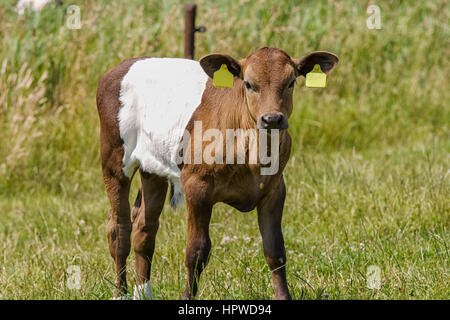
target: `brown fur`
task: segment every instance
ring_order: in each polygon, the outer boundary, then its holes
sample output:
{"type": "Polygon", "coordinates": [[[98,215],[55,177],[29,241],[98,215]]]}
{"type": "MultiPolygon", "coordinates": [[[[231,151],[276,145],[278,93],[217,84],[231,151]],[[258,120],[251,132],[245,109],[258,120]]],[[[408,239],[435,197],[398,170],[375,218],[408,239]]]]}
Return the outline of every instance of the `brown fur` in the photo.
{"type": "MultiPolygon", "coordinates": [[[[209,224],[214,204],[224,202],[241,211],[250,211],[256,208],[258,213],[258,222],[263,241],[264,253],[272,275],[276,299],[290,299],[286,278],[286,258],[281,223],[286,190],[282,172],[289,158],[291,146],[291,139],[287,130],[280,130],[279,169],[275,175],[264,176],[260,174],[260,164],[180,164],[182,184],[186,199],[188,230],[186,252],[187,283],[183,298],[188,299],[195,297],[200,275],[207,263],[211,247],[209,224]]],[[[212,54],[201,59],[200,63],[210,78],[223,62],[235,76],[235,83],[233,88],[215,88],[209,78],[201,101],[186,128],[193,135],[194,121],[202,121],[203,130],[215,127],[224,133],[226,129],[287,128],[287,122],[293,108],[292,94],[295,78],[310,71],[315,63],[319,63],[324,71],[329,73],[338,61],[337,56],[324,52],[316,52],[299,59],[292,59],[284,52],[277,48],[260,48],[239,62],[228,55],[212,54]],[[277,122],[265,123],[263,118],[269,115],[277,115],[277,122]],[[247,88],[245,82],[251,84],[251,89],[247,88]]],[[[110,219],[108,226],[108,237],[111,253],[116,262],[119,289],[126,291],[125,262],[129,252],[131,225],[128,198],[130,181],[122,173],[123,144],[118,131],[117,116],[119,108],[118,93],[120,81],[134,60],[127,60],[104,76],[100,82],[97,97],[101,126],[101,155],[106,188],[111,202],[110,219]]],[[[167,191],[167,181],[163,178],[141,172],[142,183],[133,211],[133,246],[136,253],[136,268],[138,276],[138,284],[148,281],[159,217],[167,191]]]]}
{"type": "Polygon", "coordinates": [[[106,73],[99,81],[96,100],[100,121],[100,151],[104,181],[111,207],[109,211],[108,218],[107,233],[110,253],[116,263],[118,295],[127,291],[126,272],[126,259],[130,251],[130,236],[132,227],[130,217],[130,208],[128,200],[131,181],[124,174],[122,170],[122,162],[124,151],[123,142],[120,136],[118,121],[118,114],[120,107],[119,95],[121,82],[131,65],[142,58],[134,58],[123,61],[120,65],[106,73]]]}

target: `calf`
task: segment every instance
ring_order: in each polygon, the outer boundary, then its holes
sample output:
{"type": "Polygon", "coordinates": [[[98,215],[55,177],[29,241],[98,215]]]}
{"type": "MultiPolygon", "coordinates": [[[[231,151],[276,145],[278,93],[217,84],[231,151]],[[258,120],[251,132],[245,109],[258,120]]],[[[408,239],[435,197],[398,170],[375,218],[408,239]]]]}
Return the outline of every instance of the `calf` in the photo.
{"type": "MultiPolygon", "coordinates": [[[[132,237],[136,260],[137,285],[134,291],[135,297],[151,297],[150,273],[156,235],[169,184],[171,185],[171,205],[176,206],[185,195],[188,227],[185,261],[188,281],[182,298],[191,300],[196,294],[200,275],[207,263],[210,250],[209,224],[214,204],[224,202],[241,211],[257,210],[259,227],[263,241],[264,254],[271,271],[276,299],[290,299],[285,270],[286,258],[281,223],[286,190],[282,172],[290,156],[291,139],[287,130],[289,117],[293,108],[293,90],[297,76],[305,76],[317,63],[326,74],[333,69],[338,61],[337,55],[318,50],[298,59],[292,59],[283,50],[265,46],[239,61],[225,54],[209,54],[197,62],[193,60],[161,58],[136,58],[126,60],[103,76],[98,84],[97,103],[100,120],[101,159],[105,186],[111,205],[107,230],[110,252],[116,264],[118,290],[116,296],[127,292],[126,273],[126,260],[130,250],[132,237]],[[220,133],[231,129],[254,130],[272,137],[277,133],[277,140],[271,140],[271,150],[278,153],[276,171],[269,174],[261,174],[263,166],[260,159],[252,163],[248,162],[251,149],[247,135],[241,150],[233,145],[224,153],[213,151],[214,161],[190,161],[196,157],[185,151],[194,146],[199,130],[213,129],[220,133]],[[216,88],[210,80],[223,63],[234,76],[234,85],[229,88],[216,88]],[[131,212],[128,199],[131,181],[138,168],[141,179],[140,189],[131,212]],[[244,162],[232,163],[223,159],[231,153],[234,160],[243,154],[244,162]]],[[[208,144],[202,140],[199,151],[206,151],[208,144]]]]}

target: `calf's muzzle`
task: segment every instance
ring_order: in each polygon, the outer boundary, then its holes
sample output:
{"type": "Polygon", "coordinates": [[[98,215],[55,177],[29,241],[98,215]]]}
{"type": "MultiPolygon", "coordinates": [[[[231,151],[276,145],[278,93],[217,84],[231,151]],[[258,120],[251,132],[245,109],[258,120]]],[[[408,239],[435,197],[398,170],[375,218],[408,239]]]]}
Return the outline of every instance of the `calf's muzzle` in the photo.
{"type": "Polygon", "coordinates": [[[257,128],[261,129],[285,129],[289,128],[287,119],[283,114],[279,113],[269,113],[261,116],[258,122],[257,128]]]}

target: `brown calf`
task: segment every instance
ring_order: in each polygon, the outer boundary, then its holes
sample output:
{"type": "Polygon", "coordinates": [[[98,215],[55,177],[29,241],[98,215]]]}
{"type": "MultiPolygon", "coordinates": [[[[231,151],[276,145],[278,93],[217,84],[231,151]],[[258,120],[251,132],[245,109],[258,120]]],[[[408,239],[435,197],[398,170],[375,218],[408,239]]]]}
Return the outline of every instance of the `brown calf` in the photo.
{"type": "MultiPolygon", "coordinates": [[[[126,292],[126,260],[130,250],[130,235],[136,255],[137,285],[149,284],[151,265],[159,219],[166,197],[169,181],[175,194],[177,181],[181,182],[186,201],[188,228],[186,251],[187,282],[183,298],[190,299],[196,295],[200,275],[207,262],[211,247],[209,225],[214,203],[224,202],[241,211],[257,210],[259,227],[263,241],[264,254],[271,270],[276,299],[290,299],[285,270],[286,258],[281,223],[286,190],[282,172],[290,156],[291,139],[287,130],[289,117],[293,108],[293,89],[296,77],[310,72],[315,64],[319,64],[325,73],[329,73],[339,60],[335,55],[327,52],[313,52],[299,59],[292,59],[283,51],[276,48],[264,47],[252,53],[245,59],[238,61],[228,55],[212,54],[201,59],[199,63],[191,60],[146,58],[126,60],[103,76],[98,85],[97,103],[100,120],[101,155],[104,180],[111,205],[107,230],[110,252],[116,263],[118,294],[126,292]],[[195,138],[195,123],[200,123],[202,130],[215,129],[223,133],[228,129],[259,130],[266,129],[279,131],[279,162],[277,171],[270,175],[261,175],[261,163],[228,164],[223,161],[212,163],[192,163],[184,154],[182,162],[174,163],[174,152],[181,155],[187,144],[181,143],[183,130],[195,138]],[[215,88],[210,79],[223,63],[234,76],[234,86],[230,88],[215,88]],[[128,200],[130,185],[134,172],[139,168],[141,178],[140,190],[131,213],[128,200]]],[[[250,149],[246,139],[244,153],[247,160],[250,149]]],[[[208,144],[202,143],[203,151],[208,144]]],[[[239,156],[234,148],[234,157],[239,156]]]]}

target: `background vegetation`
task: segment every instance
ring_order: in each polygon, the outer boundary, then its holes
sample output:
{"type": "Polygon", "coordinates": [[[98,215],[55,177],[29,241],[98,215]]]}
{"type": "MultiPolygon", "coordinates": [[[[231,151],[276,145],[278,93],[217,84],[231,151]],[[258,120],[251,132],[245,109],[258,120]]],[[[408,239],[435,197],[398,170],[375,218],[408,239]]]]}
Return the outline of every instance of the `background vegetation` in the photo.
{"type": "MultiPolygon", "coordinates": [[[[339,55],[340,63],[331,76],[327,89],[307,89],[299,79],[295,95],[295,111],[290,121],[290,131],[294,140],[292,156],[285,174],[288,188],[283,227],[288,255],[288,278],[294,299],[449,299],[450,154],[449,25],[448,1],[375,1],[381,8],[382,30],[369,30],[366,26],[368,1],[332,1],[198,0],[197,22],[208,27],[207,33],[196,35],[196,58],[211,52],[223,52],[239,58],[262,46],[277,46],[296,58],[312,50],[328,50],[339,55]],[[381,268],[382,286],[378,291],[366,287],[367,269],[371,264],[381,268]]],[[[14,10],[15,0],[6,0],[0,6],[0,299],[108,299],[112,296],[114,277],[113,264],[107,248],[106,229],[108,202],[102,180],[99,157],[98,119],[95,103],[97,81],[101,75],[124,59],[133,56],[179,57],[183,55],[183,1],[174,0],[110,1],[71,1],[81,8],[82,29],[72,31],[65,26],[67,2],[61,7],[49,5],[42,11],[18,16],[14,10]],[[81,267],[82,287],[78,290],[69,290],[67,268],[72,265],[81,267]]],[[[255,213],[240,213],[224,205],[217,205],[211,225],[212,256],[201,282],[199,299],[265,299],[273,296],[270,273],[263,257],[255,213]]],[[[152,275],[154,296],[159,299],[179,299],[185,284],[184,249],[186,232],[184,210],[174,211],[167,206],[162,215],[152,275]]],[[[134,283],[133,258],[131,254],[128,269],[130,284],[134,283]]],[[[139,184],[135,180],[133,198],[139,184]]]]}

